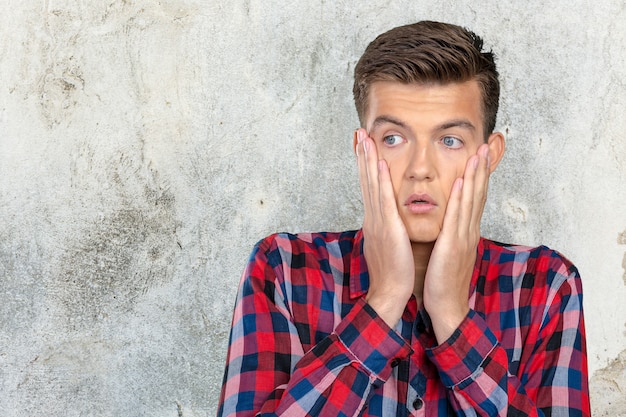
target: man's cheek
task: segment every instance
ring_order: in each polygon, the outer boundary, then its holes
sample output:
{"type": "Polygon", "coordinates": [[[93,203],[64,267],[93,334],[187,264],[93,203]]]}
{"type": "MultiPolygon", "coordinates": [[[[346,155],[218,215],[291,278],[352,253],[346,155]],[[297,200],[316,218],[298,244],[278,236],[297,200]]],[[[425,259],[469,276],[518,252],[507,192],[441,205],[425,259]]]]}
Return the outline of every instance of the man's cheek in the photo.
{"type": "Polygon", "coordinates": [[[458,176],[454,178],[453,178],[445,188],[444,194],[445,192],[445,203],[447,209],[447,205],[454,186],[455,181],[458,176]]]}
{"type": "Polygon", "coordinates": [[[456,171],[456,175],[455,179],[457,178],[461,178],[463,177],[465,172],[465,168],[469,159],[468,157],[463,163],[458,165],[456,171]]]}

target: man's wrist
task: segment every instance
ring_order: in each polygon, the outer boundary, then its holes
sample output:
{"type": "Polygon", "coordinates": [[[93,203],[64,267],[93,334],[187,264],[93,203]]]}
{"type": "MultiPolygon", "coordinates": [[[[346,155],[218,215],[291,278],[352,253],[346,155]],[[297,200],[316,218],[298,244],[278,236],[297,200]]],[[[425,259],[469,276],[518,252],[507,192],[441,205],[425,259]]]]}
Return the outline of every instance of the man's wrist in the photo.
{"type": "Polygon", "coordinates": [[[434,334],[438,344],[441,344],[450,338],[466,317],[469,312],[469,305],[468,307],[459,309],[449,309],[442,312],[429,312],[430,317],[434,334]]]}
{"type": "Polygon", "coordinates": [[[407,301],[402,301],[402,297],[384,296],[378,296],[369,294],[364,298],[367,303],[390,328],[395,328],[403,314],[407,301]]]}

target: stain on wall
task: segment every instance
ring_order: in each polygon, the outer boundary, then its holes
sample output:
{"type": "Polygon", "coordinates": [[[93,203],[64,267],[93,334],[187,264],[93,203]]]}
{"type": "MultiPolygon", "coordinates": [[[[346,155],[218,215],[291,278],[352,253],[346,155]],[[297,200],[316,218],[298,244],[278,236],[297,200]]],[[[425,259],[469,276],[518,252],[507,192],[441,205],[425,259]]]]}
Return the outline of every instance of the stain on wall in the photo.
{"type": "Polygon", "coordinates": [[[181,248],[176,235],[178,224],[174,210],[174,196],[167,190],[158,190],[145,187],[141,196],[127,196],[129,202],[109,209],[104,212],[83,230],[82,235],[69,243],[61,262],[63,269],[59,276],[59,298],[66,309],[65,315],[70,322],[73,330],[88,328],[103,319],[102,314],[122,314],[132,309],[136,299],[154,287],[159,287],[172,279],[175,255],[181,248]]]}
{"type": "Polygon", "coordinates": [[[596,372],[590,380],[592,403],[592,415],[595,417],[622,417],[626,416],[626,349],[617,358],[610,362],[608,366],[596,372]]]}

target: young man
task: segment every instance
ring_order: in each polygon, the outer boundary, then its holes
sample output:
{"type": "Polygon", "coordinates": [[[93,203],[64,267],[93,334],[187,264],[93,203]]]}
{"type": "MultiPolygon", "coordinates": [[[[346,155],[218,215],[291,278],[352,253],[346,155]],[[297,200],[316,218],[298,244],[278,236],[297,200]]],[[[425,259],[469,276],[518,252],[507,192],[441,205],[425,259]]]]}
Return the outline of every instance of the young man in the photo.
{"type": "Polygon", "coordinates": [[[218,416],[441,416],[446,415],[517,416],[589,416],[587,368],[580,279],[576,268],[560,254],[545,247],[533,248],[496,243],[480,237],[480,224],[487,193],[488,179],[504,153],[504,137],[494,131],[499,95],[499,83],[492,53],[482,52],[482,39],[457,26],[432,22],[422,22],[389,30],[371,43],[355,68],[354,97],[362,127],[355,132],[355,148],[364,206],[363,229],[340,233],[276,234],[257,243],[244,273],[234,313],[226,368],[218,416]]]}

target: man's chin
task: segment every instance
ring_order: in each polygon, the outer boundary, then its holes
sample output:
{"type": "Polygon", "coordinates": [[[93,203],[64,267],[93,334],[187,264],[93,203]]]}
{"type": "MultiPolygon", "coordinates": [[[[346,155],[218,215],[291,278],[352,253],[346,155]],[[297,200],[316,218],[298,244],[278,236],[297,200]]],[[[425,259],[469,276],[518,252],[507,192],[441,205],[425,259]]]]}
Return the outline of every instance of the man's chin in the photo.
{"type": "Polygon", "coordinates": [[[410,239],[411,244],[414,245],[434,245],[436,239],[431,239],[433,240],[427,239],[410,239]]]}
{"type": "Polygon", "coordinates": [[[439,235],[439,230],[436,231],[432,230],[427,231],[419,231],[409,232],[409,239],[412,244],[433,244],[437,239],[439,235]]]}
{"type": "Polygon", "coordinates": [[[414,218],[410,219],[403,219],[409,238],[412,244],[431,244],[436,241],[441,231],[441,225],[435,219],[419,218],[420,219],[414,218]]]}

